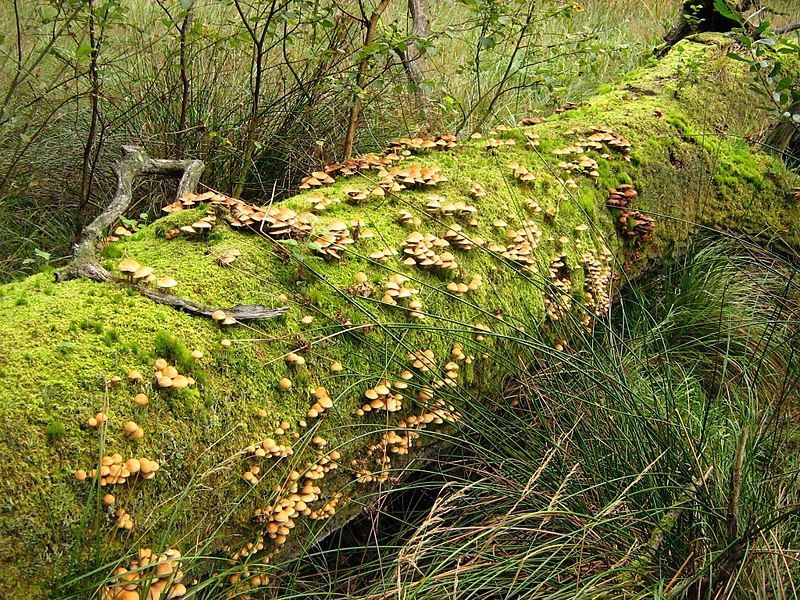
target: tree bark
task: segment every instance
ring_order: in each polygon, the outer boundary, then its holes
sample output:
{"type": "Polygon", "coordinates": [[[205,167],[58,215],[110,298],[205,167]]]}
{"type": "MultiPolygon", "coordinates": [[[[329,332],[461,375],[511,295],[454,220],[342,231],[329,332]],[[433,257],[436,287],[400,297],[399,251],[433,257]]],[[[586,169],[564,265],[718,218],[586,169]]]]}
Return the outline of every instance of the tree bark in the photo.
{"type": "MultiPolygon", "coordinates": [[[[656,56],[662,57],[676,44],[690,34],[704,32],[726,32],[736,27],[739,23],[719,13],[715,7],[715,0],[685,0],[682,6],[681,14],[678,20],[664,37],[664,43],[655,50],[656,56]]],[[[729,3],[732,9],[740,13],[753,9],[758,5],[758,0],[736,0],[729,3]]]]}

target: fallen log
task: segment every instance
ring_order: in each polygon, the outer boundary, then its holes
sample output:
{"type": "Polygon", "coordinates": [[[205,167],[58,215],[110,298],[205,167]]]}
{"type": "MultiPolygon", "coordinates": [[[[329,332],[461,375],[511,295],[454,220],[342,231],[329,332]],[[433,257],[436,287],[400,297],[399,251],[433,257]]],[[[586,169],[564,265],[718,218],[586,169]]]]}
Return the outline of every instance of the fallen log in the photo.
{"type": "MultiPolygon", "coordinates": [[[[729,48],[721,37],[679,41],[680,50],[570,110],[464,140],[447,137],[401,140],[385,153],[322,169],[303,181],[308,190],[277,207],[258,207],[227,197],[173,211],[135,235],[91,255],[111,275],[125,256],[179,281],[186,302],[224,306],[239,304],[289,310],[268,323],[229,327],[161,307],[130,287],[78,278],[55,283],[45,274],[0,287],[0,442],[2,514],[0,521],[0,596],[36,598],[97,589],[98,582],[140,547],[180,546],[184,554],[220,556],[227,561],[265,560],[292,538],[288,521],[324,531],[326,519],[395,477],[392,470],[432,428],[458,426],[460,402],[496,397],[520,344],[547,353],[570,352],[570,333],[604,317],[620,280],[637,275],[650,259],[668,255],[699,228],[739,231],[768,243],[800,244],[798,199],[792,194],[799,181],[776,158],[749,148],[746,140],[764,127],[745,66],[725,58],[729,48]],[[212,232],[184,232],[210,212],[218,217],[212,232]],[[117,528],[129,524],[100,500],[110,492],[134,529],[117,528]],[[295,484],[307,499],[302,508],[291,498],[295,484]],[[685,65],[693,64],[701,76],[686,79],[685,65]],[[237,260],[222,265],[219,257],[236,250],[237,260]]],[[[96,239],[114,220],[108,216],[89,234],[96,239]]],[[[195,560],[191,577],[203,578],[203,563],[195,560]]]]}

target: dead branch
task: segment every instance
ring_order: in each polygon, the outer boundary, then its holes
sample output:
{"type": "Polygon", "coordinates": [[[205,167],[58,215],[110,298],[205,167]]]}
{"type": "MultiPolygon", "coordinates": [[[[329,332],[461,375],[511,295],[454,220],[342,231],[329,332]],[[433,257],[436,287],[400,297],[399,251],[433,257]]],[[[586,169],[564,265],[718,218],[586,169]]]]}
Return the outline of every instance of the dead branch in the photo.
{"type": "MultiPolygon", "coordinates": [[[[145,297],[158,303],[195,315],[210,317],[217,308],[200,304],[172,295],[149,289],[143,286],[129,284],[126,280],[116,277],[98,263],[93,261],[75,266],[74,277],[84,277],[93,281],[104,283],[115,283],[128,285],[145,297]]],[[[233,307],[220,309],[228,316],[240,321],[276,317],[286,312],[287,308],[270,309],[260,305],[238,305],[233,307]]]]}
{"type": "MultiPolygon", "coordinates": [[[[172,160],[151,158],[141,147],[125,145],[123,149],[123,158],[113,166],[117,179],[117,188],[110,205],[85,228],[73,249],[73,260],[71,264],[54,275],[57,282],[82,277],[102,283],[129,283],[116,277],[96,261],[96,245],[107,230],[130,206],[132,199],[132,186],[136,177],[147,174],[180,177],[177,192],[178,198],[195,191],[205,164],[200,160],[172,160]]],[[[203,305],[172,295],[152,290],[142,286],[131,285],[140,294],[154,301],[194,315],[210,317],[216,308],[203,305]]],[[[285,312],[286,308],[272,309],[259,305],[241,305],[222,310],[229,316],[241,321],[275,317],[285,312]]]]}

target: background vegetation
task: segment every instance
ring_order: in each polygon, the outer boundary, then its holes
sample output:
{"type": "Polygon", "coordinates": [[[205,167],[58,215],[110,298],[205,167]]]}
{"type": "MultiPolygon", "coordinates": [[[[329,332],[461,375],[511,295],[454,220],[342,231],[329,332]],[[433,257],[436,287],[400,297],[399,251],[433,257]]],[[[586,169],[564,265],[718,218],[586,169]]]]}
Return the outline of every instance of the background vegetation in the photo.
{"type": "MultiPolygon", "coordinates": [[[[115,185],[109,168],[125,142],[143,145],[153,156],[202,158],[209,165],[203,180],[209,187],[255,200],[283,196],[311,168],[343,157],[353,103],[363,103],[353,144],[361,152],[376,149],[395,136],[428,131],[468,133],[579,100],[603,83],[643,61],[680,8],[674,0],[558,2],[444,0],[431,3],[429,33],[417,38],[405,1],[386,2],[369,44],[364,44],[368,20],[382,5],[368,2],[307,1],[135,0],[11,0],[0,5],[0,197],[0,276],[6,279],[39,267],[43,259],[65,257],[74,236],[108,199],[115,185]],[[420,73],[410,80],[403,62],[422,53],[420,73]]],[[[164,189],[145,183],[136,191],[140,202],[132,217],[148,212],[164,189]]]]}

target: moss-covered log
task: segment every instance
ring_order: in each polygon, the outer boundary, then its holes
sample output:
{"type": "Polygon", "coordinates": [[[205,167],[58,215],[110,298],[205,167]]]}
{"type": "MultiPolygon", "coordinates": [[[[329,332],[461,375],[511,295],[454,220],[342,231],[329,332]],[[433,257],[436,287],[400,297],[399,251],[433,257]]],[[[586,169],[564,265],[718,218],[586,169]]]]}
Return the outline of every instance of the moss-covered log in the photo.
{"type": "Polygon", "coordinates": [[[682,41],[666,58],[634,73],[575,108],[537,122],[443,145],[442,149],[397,148],[395,186],[375,168],[349,176],[332,169],[337,182],[299,194],[280,206],[302,213],[324,198],[311,234],[303,220],[287,217],[293,237],[287,240],[258,216],[251,226],[240,227],[243,207],[231,202],[203,203],[176,211],[99,252],[101,263],[112,273],[123,256],[177,281],[176,294],[204,305],[255,304],[290,308],[285,315],[262,324],[223,326],[158,305],[123,284],[73,280],[57,283],[45,273],[0,288],[0,597],[60,596],[53,586],[80,573],[98,570],[69,589],[96,586],[112,562],[141,546],[229,556],[253,541],[261,558],[275,548],[265,525],[253,520],[254,510],[285,496],[292,468],[305,480],[309,463],[313,465],[320,499],[308,498],[306,516],[292,516],[297,529],[324,529],[325,503],[341,492],[337,507],[356,506],[358,497],[385,476],[380,456],[402,454],[417,414],[432,427],[455,417],[460,397],[492,398],[514,358],[510,336],[525,343],[527,332],[545,330],[551,344],[569,353],[569,332],[576,322],[587,327],[606,310],[614,281],[636,271],[648,256],[668,253],[698,226],[732,230],[798,245],[796,181],[775,158],[753,151],[746,141],[764,125],[742,64],[725,58],[724,42],[710,38],[682,41]],[[74,471],[104,470],[100,457],[118,453],[123,459],[147,457],[161,464],[153,478],[131,474],[127,483],[99,487],[99,478],[77,481],[74,471]],[[152,375],[158,358],[173,364],[187,387],[161,388],[152,375]],[[292,457],[248,458],[267,437],[293,449],[292,457]],[[218,215],[212,232],[180,230],[202,220],[210,209],[218,215]],[[136,524],[130,532],[115,527],[114,508],[126,510],[136,524]],[[345,245],[340,258],[321,254],[332,240],[345,245]],[[404,172],[410,165],[439,166],[446,182],[433,169],[404,172]],[[117,499],[114,507],[104,507],[101,498],[111,490],[117,499]],[[94,428],[86,424],[99,411],[108,419],[94,428]],[[374,431],[404,424],[388,439],[374,431]],[[241,254],[236,261],[222,260],[231,249],[241,254]],[[290,425],[284,435],[274,432],[282,421],[290,425]],[[354,243],[342,240],[342,222],[354,243]],[[362,404],[376,401],[363,417],[362,404]],[[409,361],[409,353],[431,351],[409,361]]]}

